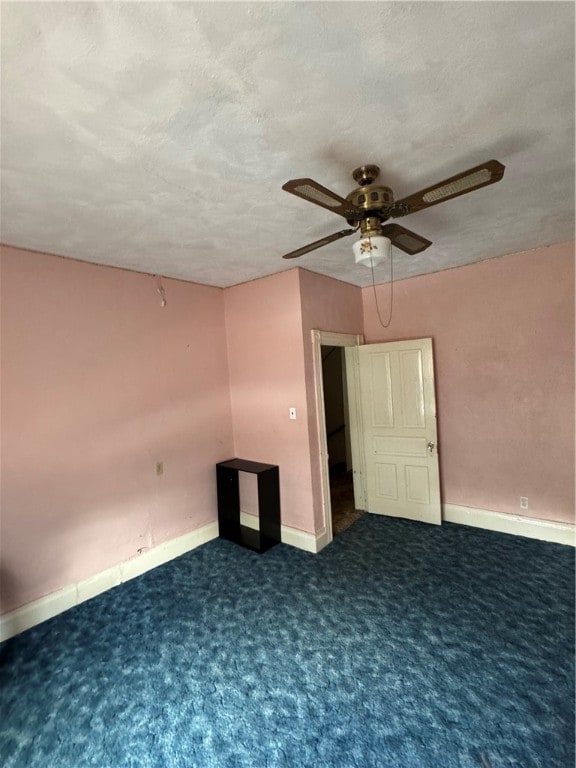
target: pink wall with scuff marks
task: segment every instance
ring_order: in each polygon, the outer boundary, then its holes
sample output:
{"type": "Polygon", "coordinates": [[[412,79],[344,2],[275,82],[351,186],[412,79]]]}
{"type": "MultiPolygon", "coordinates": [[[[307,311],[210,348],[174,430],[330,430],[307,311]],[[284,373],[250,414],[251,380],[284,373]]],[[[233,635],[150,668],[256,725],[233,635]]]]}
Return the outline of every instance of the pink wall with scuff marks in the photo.
{"type": "Polygon", "coordinates": [[[320,533],[325,527],[322,505],[320,450],[318,435],[318,419],[316,403],[312,334],[313,330],[329,331],[344,334],[363,334],[363,309],[361,288],[301,269],[299,270],[302,317],[302,326],[308,419],[309,451],[311,471],[315,532],[320,533]]]}
{"type": "MultiPolygon", "coordinates": [[[[224,290],[235,457],[279,465],[282,520],[283,525],[313,533],[312,488],[308,441],[308,425],[299,270],[295,269],[224,290]],[[297,420],[289,420],[288,407],[296,407],[297,420]]],[[[243,511],[255,512],[255,501],[250,490],[253,485],[248,482],[240,485],[243,511]]]]}
{"type": "MultiPolygon", "coordinates": [[[[372,288],[363,289],[364,329],[367,343],[432,336],[434,347],[443,502],[563,522],[574,522],[574,248],[573,242],[489,260],[477,264],[401,281],[395,284],[392,322],[387,331],[381,328],[376,315],[372,288]],[[519,496],[529,497],[529,509],[520,511],[519,496]]],[[[377,288],[383,316],[387,314],[389,291],[388,285],[377,288]]]]}
{"type": "Polygon", "coordinates": [[[168,305],[162,309],[153,277],[10,248],[1,249],[2,298],[2,494],[1,563],[2,611],[7,611],[133,557],[143,548],[150,548],[216,520],[215,463],[232,455],[232,435],[222,290],[174,280],[163,280],[168,305]],[[164,462],[164,475],[156,476],[156,462],[164,462]]]}

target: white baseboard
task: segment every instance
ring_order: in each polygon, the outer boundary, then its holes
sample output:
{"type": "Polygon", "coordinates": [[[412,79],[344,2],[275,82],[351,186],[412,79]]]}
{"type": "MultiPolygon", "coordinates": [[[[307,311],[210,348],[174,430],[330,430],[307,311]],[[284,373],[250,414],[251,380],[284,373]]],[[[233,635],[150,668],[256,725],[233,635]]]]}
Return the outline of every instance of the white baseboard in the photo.
{"type": "MultiPolygon", "coordinates": [[[[84,580],[69,585],[57,591],[0,616],[0,643],[83,602],[165,563],[219,536],[217,521],[213,522],[197,530],[159,545],[130,560],[121,563],[84,580]]],[[[316,553],[322,548],[321,537],[282,525],[281,532],[282,542],[309,552],[316,553]]],[[[241,513],[241,524],[257,529],[259,520],[255,515],[241,513]]]]}
{"type": "Polygon", "coordinates": [[[325,528],[324,531],[316,536],[316,547],[315,552],[317,553],[319,552],[330,543],[333,539],[328,540],[328,532],[325,528]]]}
{"type": "MultiPolygon", "coordinates": [[[[311,533],[305,532],[298,529],[282,525],[281,528],[281,540],[282,542],[308,552],[315,553],[319,552],[325,544],[321,544],[323,536],[317,536],[311,533]]],[[[241,525],[251,528],[255,530],[259,530],[259,519],[257,515],[241,512],[240,519],[241,525]]]]}
{"type": "Polygon", "coordinates": [[[187,534],[163,543],[130,560],[121,563],[84,580],[67,586],[62,589],[23,606],[9,613],[0,616],[0,642],[8,639],[69,609],[103,592],[140,575],[218,537],[218,524],[213,522],[187,534]]]}
{"type": "MultiPolygon", "coordinates": [[[[0,642],[10,638],[120,584],[140,575],[218,537],[218,524],[213,522],[197,530],[159,545],[134,558],[119,564],[84,580],[67,586],[60,590],[0,616],[0,642]]],[[[443,521],[455,523],[572,546],[576,546],[576,526],[570,524],[506,514],[472,507],[444,504],[443,509],[443,521]]],[[[327,545],[327,531],[317,535],[282,525],[281,530],[282,542],[311,553],[317,553],[327,545]]],[[[258,530],[258,516],[241,512],[241,524],[258,530]]]]}
{"type": "Polygon", "coordinates": [[[502,513],[471,507],[449,504],[443,504],[443,521],[455,523],[521,536],[572,546],[576,546],[576,526],[568,523],[562,523],[546,520],[502,513]]]}

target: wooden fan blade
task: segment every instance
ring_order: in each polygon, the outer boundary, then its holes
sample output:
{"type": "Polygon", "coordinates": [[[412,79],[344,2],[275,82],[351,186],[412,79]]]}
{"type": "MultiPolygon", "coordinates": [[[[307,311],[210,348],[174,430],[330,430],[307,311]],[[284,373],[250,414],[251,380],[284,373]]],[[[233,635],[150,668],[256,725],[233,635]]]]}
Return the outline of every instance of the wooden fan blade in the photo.
{"type": "Polygon", "coordinates": [[[424,209],[499,181],[504,175],[505,166],[495,160],[490,160],[485,163],[470,169],[431,186],[400,200],[396,201],[390,213],[394,217],[406,215],[424,209]]]}
{"type": "Polygon", "coordinates": [[[362,211],[357,206],[311,179],[307,178],[301,178],[288,181],[281,188],[299,197],[340,215],[348,219],[360,219],[362,211]]]}
{"type": "Polygon", "coordinates": [[[302,247],[283,256],[284,259],[289,259],[296,258],[341,238],[353,234],[356,230],[354,229],[347,229],[335,233],[302,247]]]}
{"type": "Polygon", "coordinates": [[[412,255],[422,252],[432,244],[432,242],[405,228],[396,224],[389,224],[382,227],[381,231],[383,235],[391,240],[392,244],[407,253],[412,255]]]}

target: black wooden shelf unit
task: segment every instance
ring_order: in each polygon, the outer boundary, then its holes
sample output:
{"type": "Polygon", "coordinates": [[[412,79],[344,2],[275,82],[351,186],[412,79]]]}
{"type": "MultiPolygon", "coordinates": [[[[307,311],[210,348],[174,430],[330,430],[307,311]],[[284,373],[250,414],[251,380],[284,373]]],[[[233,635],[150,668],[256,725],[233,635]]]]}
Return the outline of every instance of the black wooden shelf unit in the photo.
{"type": "Polygon", "coordinates": [[[221,537],[260,553],[264,552],[281,541],[279,477],[279,466],[235,458],[216,464],[219,533],[221,537]],[[257,475],[259,531],[240,524],[240,515],[239,472],[245,472],[257,475]]]}

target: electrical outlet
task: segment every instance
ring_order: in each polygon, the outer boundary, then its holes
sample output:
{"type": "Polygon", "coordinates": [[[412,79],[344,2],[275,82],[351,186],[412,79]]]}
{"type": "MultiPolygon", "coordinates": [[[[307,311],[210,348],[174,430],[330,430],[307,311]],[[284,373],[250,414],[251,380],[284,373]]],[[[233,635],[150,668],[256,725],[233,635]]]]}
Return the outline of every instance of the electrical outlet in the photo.
{"type": "Polygon", "coordinates": [[[156,472],[157,476],[163,475],[164,470],[164,466],[163,462],[157,462],[156,465],[156,472]]]}
{"type": "Polygon", "coordinates": [[[528,510],[528,497],[521,496],[520,499],[520,508],[524,510],[528,510]]]}

